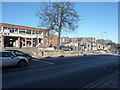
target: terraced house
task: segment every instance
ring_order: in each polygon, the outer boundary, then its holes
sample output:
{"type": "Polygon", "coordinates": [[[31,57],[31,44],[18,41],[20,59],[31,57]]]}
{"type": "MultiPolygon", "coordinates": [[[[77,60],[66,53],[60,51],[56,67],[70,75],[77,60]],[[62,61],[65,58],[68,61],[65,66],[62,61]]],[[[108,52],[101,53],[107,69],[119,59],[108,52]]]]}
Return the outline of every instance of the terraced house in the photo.
{"type": "Polygon", "coordinates": [[[40,44],[44,45],[48,45],[48,40],[47,38],[48,34],[49,34],[47,29],[42,29],[30,27],[17,25],[10,24],[0,23],[0,46],[1,48],[10,47],[19,47],[17,48],[26,47],[35,47],[40,44]]]}

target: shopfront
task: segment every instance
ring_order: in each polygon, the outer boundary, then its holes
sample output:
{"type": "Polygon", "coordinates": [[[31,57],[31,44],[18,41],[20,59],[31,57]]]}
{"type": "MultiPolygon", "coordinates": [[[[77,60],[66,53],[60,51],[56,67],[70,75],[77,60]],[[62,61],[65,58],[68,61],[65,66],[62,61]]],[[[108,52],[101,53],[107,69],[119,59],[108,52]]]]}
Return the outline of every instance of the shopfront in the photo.
{"type": "Polygon", "coordinates": [[[34,28],[30,27],[22,26],[7,24],[0,24],[1,25],[0,28],[0,46],[1,48],[8,47],[19,47],[17,48],[26,47],[36,47],[36,45],[38,45],[40,43],[44,44],[45,40],[44,42],[45,37],[43,36],[47,35],[46,29],[42,29],[34,28]]]}

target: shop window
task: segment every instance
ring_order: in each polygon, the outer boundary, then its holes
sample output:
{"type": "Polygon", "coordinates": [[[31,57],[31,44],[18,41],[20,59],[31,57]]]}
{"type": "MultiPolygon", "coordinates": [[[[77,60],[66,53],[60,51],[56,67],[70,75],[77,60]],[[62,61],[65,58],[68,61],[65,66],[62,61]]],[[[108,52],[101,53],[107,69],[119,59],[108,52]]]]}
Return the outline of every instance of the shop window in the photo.
{"type": "Polygon", "coordinates": [[[24,42],[25,42],[25,38],[20,39],[24,42]]]}
{"type": "Polygon", "coordinates": [[[27,40],[31,40],[31,38],[27,38],[27,40]]]}
{"type": "Polygon", "coordinates": [[[25,46],[25,43],[23,43],[23,46],[25,46]]]}
{"type": "Polygon", "coordinates": [[[39,43],[41,43],[42,39],[40,37],[39,39],[39,43]]]}
{"type": "Polygon", "coordinates": [[[33,41],[33,46],[35,46],[39,43],[37,43],[37,38],[34,38],[33,41]]]}

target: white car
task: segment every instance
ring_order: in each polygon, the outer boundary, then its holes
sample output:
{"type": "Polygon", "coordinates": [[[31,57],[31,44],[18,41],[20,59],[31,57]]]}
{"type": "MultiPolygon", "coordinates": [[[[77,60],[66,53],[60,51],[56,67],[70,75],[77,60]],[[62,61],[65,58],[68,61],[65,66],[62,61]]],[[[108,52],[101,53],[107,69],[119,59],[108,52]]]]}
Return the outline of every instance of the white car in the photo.
{"type": "Polygon", "coordinates": [[[103,50],[98,51],[102,54],[106,54],[107,53],[103,50]]]}
{"type": "Polygon", "coordinates": [[[1,67],[4,66],[2,67],[7,66],[12,66],[17,65],[19,67],[26,67],[28,63],[28,62],[27,58],[19,56],[14,55],[14,54],[9,51],[0,51],[0,65],[1,67]]]}

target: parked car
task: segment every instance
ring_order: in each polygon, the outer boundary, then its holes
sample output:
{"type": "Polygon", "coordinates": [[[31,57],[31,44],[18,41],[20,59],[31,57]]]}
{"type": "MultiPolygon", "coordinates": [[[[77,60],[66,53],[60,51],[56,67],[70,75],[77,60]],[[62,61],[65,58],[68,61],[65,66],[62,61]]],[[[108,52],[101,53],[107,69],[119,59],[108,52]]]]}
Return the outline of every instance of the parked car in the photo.
{"type": "Polygon", "coordinates": [[[106,54],[107,53],[103,50],[98,51],[102,54],[106,54]]]}
{"type": "Polygon", "coordinates": [[[30,55],[21,51],[17,50],[7,50],[5,51],[9,51],[13,53],[17,56],[22,56],[28,59],[28,60],[32,60],[32,55],[30,55]]]}
{"type": "Polygon", "coordinates": [[[15,54],[9,51],[0,51],[0,64],[1,62],[0,66],[2,67],[7,66],[15,66],[15,65],[19,67],[26,67],[28,63],[28,62],[27,58],[19,56],[13,55],[15,54]]]}
{"type": "Polygon", "coordinates": [[[60,46],[60,48],[61,50],[70,51],[72,50],[72,48],[65,46],[60,46]]]}
{"type": "Polygon", "coordinates": [[[99,54],[105,54],[107,53],[103,50],[94,50],[94,53],[99,54]]]}

